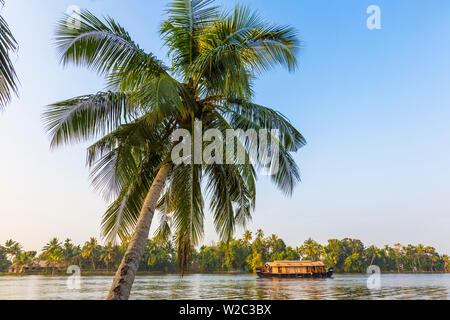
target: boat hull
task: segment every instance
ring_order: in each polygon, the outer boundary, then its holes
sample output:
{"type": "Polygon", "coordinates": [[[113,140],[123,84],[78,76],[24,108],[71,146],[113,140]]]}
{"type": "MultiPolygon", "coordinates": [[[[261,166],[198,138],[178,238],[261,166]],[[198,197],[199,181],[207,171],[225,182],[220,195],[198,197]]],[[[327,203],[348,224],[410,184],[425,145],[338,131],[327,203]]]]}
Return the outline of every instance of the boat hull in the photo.
{"type": "Polygon", "coordinates": [[[301,273],[291,273],[285,274],[266,272],[260,272],[262,271],[258,269],[257,268],[256,273],[260,278],[331,278],[333,274],[333,271],[329,270],[328,272],[324,273],[312,273],[314,274],[309,273],[305,274],[301,273]]]}

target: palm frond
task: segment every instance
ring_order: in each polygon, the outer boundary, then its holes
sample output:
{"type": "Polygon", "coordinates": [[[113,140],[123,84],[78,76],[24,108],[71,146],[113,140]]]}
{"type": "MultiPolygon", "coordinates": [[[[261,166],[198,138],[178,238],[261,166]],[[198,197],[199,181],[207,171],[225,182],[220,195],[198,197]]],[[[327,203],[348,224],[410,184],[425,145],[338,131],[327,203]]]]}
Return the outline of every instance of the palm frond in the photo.
{"type": "Polygon", "coordinates": [[[97,135],[103,135],[108,133],[115,129],[128,117],[136,112],[136,108],[129,104],[129,99],[127,93],[109,92],[103,92],[92,95],[82,96],[53,104],[47,107],[43,115],[44,124],[51,138],[51,146],[54,147],[74,142],[85,141],[97,135]]]}
{"type": "Polygon", "coordinates": [[[194,248],[199,242],[203,235],[204,229],[204,202],[201,189],[202,169],[200,165],[191,164],[187,165],[183,164],[174,168],[169,181],[170,186],[168,190],[172,208],[175,210],[171,213],[172,219],[172,231],[176,234],[179,251],[178,261],[180,265],[181,272],[184,273],[188,262],[190,253],[189,248],[194,248]]]}
{"type": "MultiPolygon", "coordinates": [[[[14,53],[17,49],[17,43],[7,23],[1,15],[0,18],[0,111],[11,101],[12,94],[18,94],[18,87],[17,85],[18,81],[17,77],[10,55],[13,51],[14,53]]],[[[1,3],[4,4],[3,0],[1,3]]]]}
{"type": "Polygon", "coordinates": [[[118,236],[123,241],[130,238],[135,228],[137,220],[138,220],[140,211],[150,186],[142,183],[138,180],[134,181],[130,181],[127,185],[123,186],[120,194],[114,202],[113,202],[105,213],[102,220],[102,237],[109,242],[115,242],[118,236]]]}
{"type": "Polygon", "coordinates": [[[135,103],[139,103],[146,112],[156,112],[162,119],[169,118],[178,118],[178,119],[186,117],[192,110],[190,99],[183,99],[188,95],[183,85],[165,73],[157,77],[145,81],[137,90],[134,91],[132,98],[135,103]]]}
{"type": "Polygon", "coordinates": [[[245,227],[247,222],[251,219],[251,212],[254,207],[256,194],[254,170],[251,164],[241,165],[215,165],[207,165],[204,170],[208,177],[208,197],[210,200],[210,208],[214,215],[215,228],[219,235],[221,240],[227,242],[231,240],[235,232],[237,225],[245,227]]]}
{"type": "Polygon", "coordinates": [[[153,120],[150,113],[134,122],[122,126],[115,131],[101,139],[88,148],[87,159],[87,163],[91,170],[90,176],[94,187],[104,195],[106,199],[116,195],[128,181],[134,179],[139,178],[143,179],[146,173],[152,175],[157,166],[168,152],[169,141],[168,126],[165,122],[160,123],[153,120]]]}
{"type": "Polygon", "coordinates": [[[67,16],[58,23],[56,31],[56,45],[61,54],[61,61],[63,64],[72,63],[79,65],[85,65],[102,74],[107,74],[113,72],[123,74],[127,71],[131,71],[135,74],[145,68],[147,73],[152,73],[159,74],[166,71],[161,62],[151,55],[145,53],[138,45],[133,42],[128,32],[111,18],[107,17],[102,21],[90,12],[84,9],[77,17],[73,17],[67,16]]]}
{"type": "Polygon", "coordinates": [[[217,20],[215,26],[217,35],[221,45],[235,45],[241,50],[242,58],[245,64],[253,70],[260,72],[268,69],[278,64],[286,67],[293,72],[297,65],[296,55],[299,48],[300,44],[296,30],[289,26],[285,26],[269,23],[258,14],[243,6],[236,6],[234,13],[225,20],[217,20]]]}
{"type": "Polygon", "coordinates": [[[280,131],[281,141],[286,150],[292,152],[297,152],[302,147],[306,145],[306,140],[298,130],[291,124],[287,118],[278,112],[270,108],[255,104],[246,100],[234,98],[225,100],[226,109],[225,114],[230,116],[230,123],[235,128],[239,128],[243,130],[253,129],[258,130],[264,129],[268,131],[275,129],[280,131]]]}
{"type": "Polygon", "coordinates": [[[281,115],[269,108],[252,104],[242,104],[250,108],[248,110],[236,108],[227,108],[224,113],[230,115],[231,121],[229,122],[222,116],[216,115],[217,120],[222,128],[228,128],[234,130],[236,135],[242,139],[236,142],[245,150],[246,163],[252,163],[260,169],[263,169],[280,190],[287,195],[291,195],[296,185],[300,180],[300,173],[297,165],[292,157],[291,153],[296,151],[306,143],[302,135],[281,115]],[[244,137],[238,135],[247,129],[255,129],[260,135],[265,133],[267,137],[266,145],[260,144],[261,140],[249,141],[244,137]],[[279,130],[279,135],[274,135],[272,130],[279,130]]]}
{"type": "Polygon", "coordinates": [[[251,85],[255,74],[268,70],[277,65],[285,66],[292,72],[297,66],[296,54],[300,45],[297,33],[293,28],[269,23],[257,14],[244,7],[236,6],[234,14],[224,14],[217,18],[202,37],[201,50],[195,61],[189,65],[188,75],[195,78],[199,78],[199,83],[211,94],[217,94],[221,88],[223,94],[228,95],[232,94],[242,97],[251,97],[251,85]]]}
{"type": "Polygon", "coordinates": [[[199,54],[199,49],[201,37],[206,26],[214,21],[218,14],[217,6],[213,6],[214,0],[174,0],[169,5],[167,11],[168,19],[162,25],[160,32],[166,45],[169,47],[169,54],[172,58],[174,71],[182,74],[196,58],[199,54]]]}

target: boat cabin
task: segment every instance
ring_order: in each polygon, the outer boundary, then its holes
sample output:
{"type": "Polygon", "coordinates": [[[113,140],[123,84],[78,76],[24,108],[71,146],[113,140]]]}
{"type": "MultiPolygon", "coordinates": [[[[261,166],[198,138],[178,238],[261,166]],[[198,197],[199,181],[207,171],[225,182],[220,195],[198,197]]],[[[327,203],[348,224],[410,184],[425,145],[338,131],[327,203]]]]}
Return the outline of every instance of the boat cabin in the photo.
{"type": "Polygon", "coordinates": [[[327,277],[332,275],[328,271],[331,271],[326,269],[325,264],[321,261],[314,262],[312,261],[275,261],[267,263],[264,267],[256,269],[257,274],[261,277],[327,277]]]}

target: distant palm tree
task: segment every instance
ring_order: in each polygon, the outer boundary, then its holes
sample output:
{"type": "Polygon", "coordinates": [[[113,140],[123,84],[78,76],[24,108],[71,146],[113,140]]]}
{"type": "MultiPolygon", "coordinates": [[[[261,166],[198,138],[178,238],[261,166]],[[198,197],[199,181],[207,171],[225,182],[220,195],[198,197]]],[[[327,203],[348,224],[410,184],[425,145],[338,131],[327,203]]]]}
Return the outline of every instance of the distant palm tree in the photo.
{"type": "Polygon", "coordinates": [[[64,253],[62,249],[61,248],[57,248],[49,254],[46,258],[46,264],[48,268],[50,266],[52,269],[52,275],[53,277],[56,273],[56,271],[62,262],[64,262],[64,253]]]}
{"type": "Polygon", "coordinates": [[[309,239],[305,241],[303,245],[300,248],[301,255],[302,255],[307,259],[311,260],[316,261],[320,260],[323,253],[323,248],[320,244],[313,240],[313,239],[309,238],[309,239]]]}
{"type": "Polygon", "coordinates": [[[275,252],[275,248],[278,242],[279,238],[274,234],[272,234],[268,239],[268,248],[270,249],[270,253],[274,253],[275,252]]]}
{"type": "Polygon", "coordinates": [[[106,268],[109,272],[109,265],[115,261],[115,250],[116,252],[114,245],[110,242],[108,242],[106,246],[103,249],[101,256],[101,260],[105,263],[106,267],[106,268]]]}
{"type": "Polygon", "coordinates": [[[17,242],[11,239],[5,242],[5,251],[7,255],[9,260],[13,260],[13,258],[17,256],[21,253],[22,249],[21,245],[17,242]]]}
{"type": "Polygon", "coordinates": [[[426,251],[425,250],[425,246],[422,244],[418,244],[416,247],[416,253],[418,268],[421,272],[423,269],[423,264],[425,259],[425,255],[426,251]]]}
{"type": "Polygon", "coordinates": [[[370,266],[372,266],[376,258],[381,258],[381,251],[378,247],[374,246],[370,246],[366,251],[366,255],[371,258],[370,266]]]}
{"type": "Polygon", "coordinates": [[[243,241],[246,247],[247,246],[248,246],[250,242],[252,239],[252,232],[248,230],[246,230],[243,236],[243,241]]]}
{"type": "MultiPolygon", "coordinates": [[[[397,268],[398,273],[400,273],[400,261],[401,256],[403,253],[402,245],[400,243],[396,243],[394,246],[395,260],[397,268]]],[[[402,266],[403,268],[403,265],[402,266]]]]}
{"type": "Polygon", "coordinates": [[[71,239],[66,239],[62,247],[64,255],[64,261],[70,265],[70,264],[74,264],[78,263],[77,259],[79,254],[79,247],[73,244],[71,239]]]}
{"type": "Polygon", "coordinates": [[[24,268],[27,267],[31,268],[35,260],[37,252],[35,251],[23,251],[19,253],[14,257],[13,263],[19,267],[19,273],[23,273],[24,272],[24,268]]]}
{"type": "Polygon", "coordinates": [[[256,238],[261,239],[264,237],[264,233],[262,229],[258,229],[256,233],[256,238]]]}
{"type": "Polygon", "coordinates": [[[62,250],[62,245],[59,240],[55,237],[56,238],[51,239],[49,243],[46,244],[43,248],[42,253],[42,257],[45,258],[49,257],[55,250],[62,250]]]}
{"type": "Polygon", "coordinates": [[[95,262],[95,256],[98,245],[98,243],[96,239],[95,238],[91,238],[88,242],[86,242],[82,249],[82,257],[85,258],[90,259],[92,267],[92,271],[96,269],[95,262]]]}
{"type": "Polygon", "coordinates": [[[435,271],[435,267],[437,263],[438,263],[440,258],[439,255],[434,248],[430,246],[426,246],[424,249],[424,250],[426,257],[425,259],[427,260],[428,267],[431,272],[435,271]]]}
{"type": "MultiPolygon", "coordinates": [[[[57,44],[62,54],[63,63],[84,64],[107,76],[109,91],[72,99],[51,105],[44,116],[54,146],[87,139],[100,135],[105,136],[88,149],[88,162],[92,169],[93,184],[108,196],[118,196],[104,216],[103,233],[108,240],[115,240],[117,235],[122,239],[131,239],[110,291],[109,299],[128,299],[138,266],[144,252],[157,203],[163,217],[159,232],[165,236],[176,234],[180,270],[184,273],[193,247],[198,244],[203,234],[204,212],[204,198],[201,185],[204,180],[211,197],[211,206],[217,230],[222,240],[230,240],[237,224],[244,225],[250,218],[255,202],[255,167],[247,161],[245,165],[195,164],[192,159],[179,165],[172,162],[171,153],[176,143],[170,139],[176,128],[185,130],[193,135],[197,121],[202,121],[204,130],[216,129],[222,132],[252,129],[279,130],[281,137],[271,136],[272,141],[280,144],[279,170],[271,179],[287,194],[291,194],[299,178],[298,168],[291,154],[304,145],[305,140],[286,118],[272,109],[253,103],[253,84],[256,76],[276,65],[286,66],[290,70],[295,70],[297,63],[295,55],[299,44],[296,32],[291,27],[271,24],[239,5],[232,14],[224,14],[208,0],[176,0],[171,2],[168,12],[168,19],[162,24],[161,35],[169,49],[173,68],[168,67],[134,43],[127,32],[110,17],[103,21],[84,10],[79,17],[80,28],[73,28],[64,18],[57,30],[57,44]]],[[[244,147],[246,160],[258,149],[258,145],[237,143],[244,147]]]]}
{"type": "MultiPolygon", "coordinates": [[[[17,85],[17,76],[12,62],[10,57],[10,53],[17,50],[17,43],[14,37],[11,32],[7,23],[0,14],[0,111],[10,102],[12,94],[17,94],[18,90],[17,85]]],[[[0,4],[2,7],[5,3],[4,0],[0,0],[0,4]]]]}
{"type": "Polygon", "coordinates": [[[444,272],[449,272],[450,270],[450,258],[449,256],[444,254],[442,257],[442,259],[444,263],[444,272]]]}

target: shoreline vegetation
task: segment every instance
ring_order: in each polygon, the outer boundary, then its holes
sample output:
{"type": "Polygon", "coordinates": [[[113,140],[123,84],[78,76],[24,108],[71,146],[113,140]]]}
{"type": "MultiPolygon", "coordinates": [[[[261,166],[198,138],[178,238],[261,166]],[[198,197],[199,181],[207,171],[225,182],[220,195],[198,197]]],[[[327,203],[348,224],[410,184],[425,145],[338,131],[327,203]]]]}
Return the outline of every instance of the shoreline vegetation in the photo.
{"type": "MultiPolygon", "coordinates": [[[[0,272],[0,277],[11,276],[17,277],[38,276],[44,276],[52,278],[56,276],[60,277],[65,276],[69,277],[72,276],[64,271],[59,271],[53,274],[47,272],[29,273],[16,273],[0,272]]],[[[254,273],[245,271],[239,272],[215,271],[211,272],[185,272],[184,277],[191,275],[254,275],[254,273]]],[[[382,274],[414,275],[441,274],[450,274],[450,271],[416,271],[418,272],[410,271],[397,272],[395,271],[389,271],[385,272],[382,272],[382,274]]],[[[113,277],[116,272],[114,271],[101,272],[99,271],[82,271],[80,276],[87,277],[93,277],[104,276],[113,277]]],[[[175,272],[169,272],[156,271],[152,272],[137,272],[136,276],[156,276],[179,275],[179,273],[175,272]]],[[[360,275],[367,274],[364,272],[362,273],[336,273],[336,275],[360,275]]]]}
{"type": "MultiPolygon", "coordinates": [[[[362,274],[371,265],[378,265],[383,273],[414,273],[421,274],[450,272],[449,256],[445,254],[441,255],[432,247],[420,244],[416,246],[409,244],[405,246],[400,244],[379,248],[375,246],[365,246],[360,240],[347,238],[341,240],[335,239],[328,240],[327,245],[322,245],[312,239],[308,239],[295,248],[286,245],[284,241],[275,235],[265,237],[262,230],[258,230],[254,236],[249,230],[239,239],[233,239],[229,243],[221,242],[202,246],[194,251],[185,274],[239,274],[252,273],[254,269],[270,261],[281,260],[323,260],[328,267],[333,267],[339,274],[362,274]]],[[[108,244],[100,245],[94,237],[82,245],[76,245],[69,239],[63,242],[54,237],[42,249],[40,255],[35,251],[25,251],[19,243],[9,239],[0,249],[0,276],[17,275],[45,275],[54,276],[69,275],[66,271],[68,266],[75,265],[80,267],[82,276],[114,276],[129,243],[124,241],[119,245],[108,244]]],[[[155,238],[149,239],[137,275],[150,275],[177,274],[177,251],[172,241],[162,243],[155,238]]]]}

